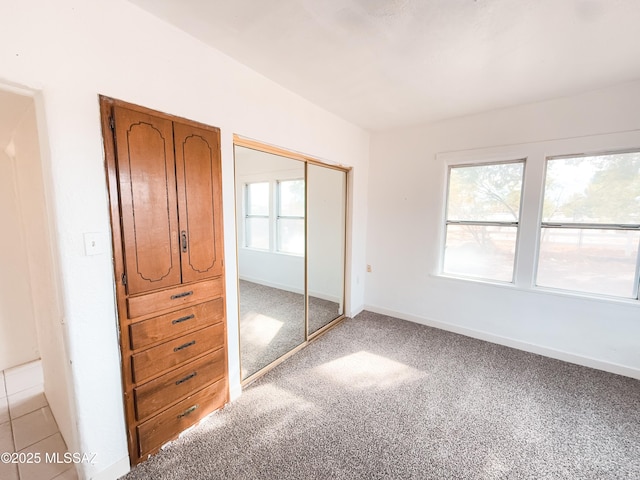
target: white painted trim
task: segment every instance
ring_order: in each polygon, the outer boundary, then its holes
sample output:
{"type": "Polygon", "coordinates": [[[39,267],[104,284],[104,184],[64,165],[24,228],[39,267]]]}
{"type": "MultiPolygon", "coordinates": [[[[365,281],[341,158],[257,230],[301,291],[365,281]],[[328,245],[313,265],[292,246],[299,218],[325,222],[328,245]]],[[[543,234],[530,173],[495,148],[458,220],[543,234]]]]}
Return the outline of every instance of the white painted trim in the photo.
{"type": "Polygon", "coordinates": [[[286,291],[298,294],[304,294],[304,288],[299,288],[277,283],[278,282],[271,282],[249,276],[243,275],[239,275],[239,279],[242,280],[261,285],[286,291]]]}
{"type": "Polygon", "coordinates": [[[449,152],[440,152],[436,154],[436,159],[443,162],[447,167],[464,166],[476,166],[499,163],[506,163],[524,161],[528,158],[529,152],[526,148],[526,144],[503,147],[492,147],[472,150],[449,152]]]}
{"type": "Polygon", "coordinates": [[[468,328],[407,313],[396,311],[369,304],[364,306],[364,310],[397,318],[455,333],[528,352],[583,366],[633,378],[640,380],[640,370],[626,366],[571,353],[498,335],[492,333],[468,328]]]}
{"type": "Polygon", "coordinates": [[[29,97],[35,97],[39,92],[39,90],[29,88],[7,80],[0,78],[0,90],[7,92],[29,97]]]}
{"type": "MultiPolygon", "coordinates": [[[[286,291],[298,294],[304,294],[304,289],[301,289],[259,279],[244,275],[238,277],[242,280],[261,285],[286,291]]],[[[336,303],[341,304],[341,298],[331,295],[320,292],[314,291],[309,291],[309,296],[329,301],[336,303]]]]}
{"type": "MultiPolygon", "coordinates": [[[[91,477],[90,476],[91,480],[112,480],[117,479],[127,474],[130,470],[130,462],[129,455],[121,459],[108,467],[97,474],[91,477]]],[[[83,478],[80,471],[80,478],[83,478]]]]}
{"type": "Polygon", "coordinates": [[[347,317],[352,318],[353,318],[364,311],[365,311],[366,307],[366,305],[359,305],[358,307],[354,309],[347,313],[347,317]]]}
{"type": "Polygon", "coordinates": [[[343,300],[339,297],[335,296],[316,291],[309,291],[309,296],[315,298],[324,300],[339,304],[341,305],[342,301],[343,300]]]}
{"type": "Polygon", "coordinates": [[[238,383],[230,386],[230,403],[236,401],[242,394],[242,388],[241,384],[238,383]]]}

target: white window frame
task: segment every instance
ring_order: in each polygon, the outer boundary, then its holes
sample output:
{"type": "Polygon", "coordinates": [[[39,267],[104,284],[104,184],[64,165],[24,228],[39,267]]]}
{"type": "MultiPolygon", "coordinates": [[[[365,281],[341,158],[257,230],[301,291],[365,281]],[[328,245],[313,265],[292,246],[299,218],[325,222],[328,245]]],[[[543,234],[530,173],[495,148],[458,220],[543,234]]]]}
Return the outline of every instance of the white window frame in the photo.
{"type": "Polygon", "coordinates": [[[493,158],[480,156],[476,161],[466,159],[458,161],[451,159],[446,165],[443,226],[439,256],[439,269],[438,274],[442,276],[486,283],[494,283],[502,285],[513,285],[515,281],[520,240],[520,227],[522,216],[523,201],[527,164],[527,157],[510,155],[493,158]],[[518,221],[453,221],[448,219],[450,181],[452,168],[478,167],[496,165],[511,164],[522,163],[523,171],[520,193],[520,199],[518,217],[518,221]],[[515,251],[511,279],[507,281],[476,276],[452,273],[444,271],[447,230],[448,225],[492,226],[505,227],[516,227],[515,251]]]}
{"type": "MultiPolygon", "coordinates": [[[[251,175],[240,180],[239,184],[243,190],[242,199],[242,231],[237,233],[241,236],[241,248],[258,252],[262,252],[282,255],[303,257],[306,252],[300,254],[278,250],[278,241],[279,230],[278,221],[279,218],[288,218],[305,220],[305,216],[279,216],[280,210],[280,191],[279,187],[280,183],[294,181],[304,181],[303,177],[284,174],[275,178],[273,177],[268,178],[258,175],[251,175]],[[269,211],[268,215],[252,215],[248,213],[249,197],[249,184],[269,183],[269,211]],[[268,218],[269,224],[269,245],[268,249],[264,249],[248,245],[247,230],[247,218],[268,218]]],[[[305,188],[305,200],[304,213],[306,216],[306,185],[305,188]]]]}
{"type": "MultiPolygon", "coordinates": [[[[277,179],[275,182],[276,193],[275,224],[275,244],[272,249],[277,253],[285,255],[304,256],[306,248],[306,241],[302,253],[297,253],[284,251],[279,248],[281,236],[281,226],[280,219],[302,220],[304,230],[305,215],[300,216],[286,215],[281,215],[281,183],[290,182],[302,181],[304,188],[304,178],[287,178],[285,179],[277,179]]],[[[303,212],[306,213],[306,198],[303,207],[303,212]]],[[[306,189],[305,191],[305,197],[306,195],[306,189]]]]}
{"type": "Polygon", "coordinates": [[[546,190],[547,176],[548,166],[550,161],[575,158],[585,158],[610,155],[630,153],[640,153],[640,148],[634,149],[612,150],[586,153],[576,153],[560,155],[550,155],[545,157],[544,164],[543,186],[541,195],[539,227],[536,257],[536,267],[534,277],[534,286],[539,289],[554,291],[558,291],[582,296],[607,297],[616,299],[636,301],[640,299],[640,248],[637,254],[634,281],[636,297],[625,297],[594,293],[548,286],[538,284],[537,278],[540,262],[540,252],[542,245],[542,239],[544,228],[555,229],[581,230],[640,231],[640,224],[620,224],[598,223],[563,222],[548,222],[543,220],[543,209],[546,190]]]}
{"type": "Polygon", "coordinates": [[[640,299],[608,296],[584,292],[563,290],[535,285],[539,258],[546,166],[546,159],[550,157],[573,156],[592,156],[615,152],[640,151],[640,129],[631,131],[607,133],[583,136],[546,139],[531,142],[436,153],[434,158],[441,168],[440,211],[434,217],[436,233],[439,240],[439,246],[432,269],[428,271],[429,276],[451,282],[460,282],[464,284],[489,284],[498,288],[514,289],[525,292],[569,298],[577,298],[600,303],[625,304],[635,306],[640,305],[640,299]],[[445,240],[446,232],[445,228],[448,188],[448,165],[465,164],[495,163],[512,160],[518,158],[526,158],[524,181],[520,209],[520,221],[516,251],[514,283],[499,282],[472,277],[453,276],[443,272],[445,240]]]}
{"type": "Polygon", "coordinates": [[[270,251],[271,249],[271,212],[271,181],[247,181],[243,183],[244,194],[243,197],[243,246],[246,248],[259,251],[270,251]],[[247,220],[251,218],[267,218],[269,225],[269,247],[266,249],[248,245],[247,230],[247,220]],[[262,184],[264,183],[268,184],[269,188],[268,197],[268,215],[258,215],[249,213],[249,185],[262,184]]]}

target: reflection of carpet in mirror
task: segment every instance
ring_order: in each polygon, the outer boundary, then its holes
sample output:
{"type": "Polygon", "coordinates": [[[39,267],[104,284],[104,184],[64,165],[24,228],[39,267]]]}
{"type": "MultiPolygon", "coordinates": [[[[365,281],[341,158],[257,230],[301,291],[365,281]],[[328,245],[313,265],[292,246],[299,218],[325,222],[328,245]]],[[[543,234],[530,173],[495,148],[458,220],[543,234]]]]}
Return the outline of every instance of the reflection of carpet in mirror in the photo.
{"type": "MultiPolygon", "coordinates": [[[[241,374],[243,379],[267,365],[305,341],[304,302],[304,295],[241,280],[239,284],[240,308],[240,330],[241,374]]],[[[339,316],[339,304],[327,300],[309,297],[309,332],[313,333],[339,316]]]]}

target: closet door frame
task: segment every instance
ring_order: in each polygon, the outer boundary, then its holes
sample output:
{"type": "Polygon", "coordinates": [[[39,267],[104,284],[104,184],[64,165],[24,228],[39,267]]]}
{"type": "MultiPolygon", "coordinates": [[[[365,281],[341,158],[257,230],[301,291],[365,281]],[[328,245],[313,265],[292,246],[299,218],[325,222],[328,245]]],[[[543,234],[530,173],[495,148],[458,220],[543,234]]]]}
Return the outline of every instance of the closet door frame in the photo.
{"type": "MultiPolygon", "coordinates": [[[[235,134],[233,134],[233,147],[243,147],[262,152],[304,162],[305,180],[305,256],[304,260],[305,330],[305,341],[267,365],[240,381],[244,388],[302,349],[314,340],[339,324],[346,318],[346,301],[347,285],[346,281],[348,250],[348,226],[350,221],[349,202],[349,182],[352,171],[352,167],[328,163],[317,158],[302,153],[289,150],[235,134]],[[343,313],[313,333],[309,335],[309,306],[308,283],[308,215],[307,181],[309,164],[340,171],[345,174],[344,199],[344,228],[343,249],[344,249],[342,274],[343,278],[342,294],[343,302],[343,313]]],[[[239,272],[239,248],[237,240],[240,236],[241,225],[238,224],[236,211],[236,271],[239,272]]],[[[240,313],[239,275],[237,275],[238,307],[240,313]]],[[[241,349],[239,344],[239,365],[242,365],[241,349]]],[[[234,198],[243,193],[235,190],[234,198]]],[[[240,315],[238,315],[238,331],[240,331],[240,315]]],[[[238,335],[238,342],[242,341],[238,335]]],[[[235,203],[237,210],[237,199],[235,203]]]]}

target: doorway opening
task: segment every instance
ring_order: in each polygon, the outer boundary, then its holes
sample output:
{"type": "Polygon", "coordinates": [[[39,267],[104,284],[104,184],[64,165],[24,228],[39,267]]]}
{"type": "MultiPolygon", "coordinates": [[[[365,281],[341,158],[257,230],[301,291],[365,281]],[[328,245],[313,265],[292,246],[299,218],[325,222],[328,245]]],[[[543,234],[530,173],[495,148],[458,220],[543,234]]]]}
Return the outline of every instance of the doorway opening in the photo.
{"type": "MultiPolygon", "coordinates": [[[[58,288],[50,223],[51,215],[45,178],[42,143],[44,126],[40,98],[36,92],[0,84],[0,210],[5,234],[0,236],[0,378],[0,435],[3,451],[18,452],[23,450],[47,452],[77,448],[72,392],[58,288]]],[[[37,465],[0,464],[0,478],[35,478],[37,465]]],[[[74,466],[60,465],[56,475],[74,466]]]]}

